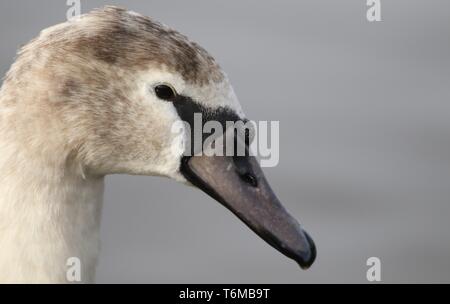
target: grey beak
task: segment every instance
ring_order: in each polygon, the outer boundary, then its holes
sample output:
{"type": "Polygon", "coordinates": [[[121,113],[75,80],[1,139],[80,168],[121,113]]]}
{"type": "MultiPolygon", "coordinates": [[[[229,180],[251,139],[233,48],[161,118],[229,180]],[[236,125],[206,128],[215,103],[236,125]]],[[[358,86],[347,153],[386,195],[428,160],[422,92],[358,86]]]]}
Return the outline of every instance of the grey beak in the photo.
{"type": "Polygon", "coordinates": [[[299,223],[283,207],[271,189],[255,157],[249,156],[210,156],[203,155],[199,156],[185,157],[182,162],[181,171],[187,180],[221,203],[238,217],[251,229],[272,246],[288,257],[294,260],[304,269],[309,268],[314,262],[316,255],[316,248],[312,239],[301,227],[299,223]]]}

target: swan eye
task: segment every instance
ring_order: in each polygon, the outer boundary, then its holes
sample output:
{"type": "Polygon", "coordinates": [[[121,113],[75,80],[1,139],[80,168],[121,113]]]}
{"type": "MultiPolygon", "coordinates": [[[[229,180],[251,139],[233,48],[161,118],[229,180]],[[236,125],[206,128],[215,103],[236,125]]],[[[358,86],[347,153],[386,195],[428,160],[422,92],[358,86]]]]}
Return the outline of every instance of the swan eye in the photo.
{"type": "Polygon", "coordinates": [[[176,96],[175,90],[170,86],[169,85],[161,84],[162,85],[157,85],[154,89],[156,96],[161,99],[169,101],[173,100],[176,96]]]}

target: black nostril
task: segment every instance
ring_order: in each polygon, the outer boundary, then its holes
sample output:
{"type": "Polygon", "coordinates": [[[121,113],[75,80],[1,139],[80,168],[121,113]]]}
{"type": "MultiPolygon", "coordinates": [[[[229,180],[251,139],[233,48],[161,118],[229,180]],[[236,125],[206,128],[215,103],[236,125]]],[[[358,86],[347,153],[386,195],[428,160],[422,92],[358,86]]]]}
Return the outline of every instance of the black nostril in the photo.
{"type": "Polygon", "coordinates": [[[234,164],[236,172],[244,182],[248,184],[253,187],[257,187],[258,185],[258,181],[256,177],[253,173],[252,166],[250,162],[250,157],[234,156],[233,159],[234,164]]]}
{"type": "Polygon", "coordinates": [[[246,173],[240,174],[241,179],[253,187],[257,187],[258,185],[256,177],[252,174],[247,172],[246,173]]]}

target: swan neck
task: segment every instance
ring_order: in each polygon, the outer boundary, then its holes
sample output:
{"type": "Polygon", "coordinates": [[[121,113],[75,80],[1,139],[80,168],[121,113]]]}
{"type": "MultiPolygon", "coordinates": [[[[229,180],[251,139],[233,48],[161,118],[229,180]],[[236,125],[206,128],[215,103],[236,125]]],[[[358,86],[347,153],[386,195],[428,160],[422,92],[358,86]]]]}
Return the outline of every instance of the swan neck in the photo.
{"type": "MultiPolygon", "coordinates": [[[[48,283],[90,282],[94,280],[96,263],[99,250],[99,239],[100,219],[103,196],[104,177],[86,177],[78,171],[58,162],[46,161],[40,157],[33,158],[14,144],[5,140],[0,137],[0,216],[0,282],[48,283]]],[[[58,158],[53,154],[53,160],[58,158]]]]}

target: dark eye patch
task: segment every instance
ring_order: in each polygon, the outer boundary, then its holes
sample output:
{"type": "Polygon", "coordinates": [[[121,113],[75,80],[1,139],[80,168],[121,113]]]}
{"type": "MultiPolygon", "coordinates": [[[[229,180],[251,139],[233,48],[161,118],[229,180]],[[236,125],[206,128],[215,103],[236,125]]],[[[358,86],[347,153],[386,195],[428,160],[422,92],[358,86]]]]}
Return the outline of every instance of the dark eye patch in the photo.
{"type": "MultiPolygon", "coordinates": [[[[228,107],[220,107],[213,109],[205,106],[195,101],[191,98],[187,96],[181,95],[177,95],[174,100],[172,100],[174,106],[181,120],[185,121],[190,126],[191,130],[191,142],[198,145],[202,145],[204,141],[210,134],[206,133],[202,133],[201,135],[203,139],[201,142],[194,140],[195,130],[194,121],[194,117],[195,113],[202,114],[202,124],[201,129],[205,123],[212,120],[217,121],[222,124],[223,130],[227,129],[226,128],[226,122],[229,121],[235,122],[242,119],[232,110],[228,107]]],[[[201,146],[191,145],[191,154],[193,155],[196,151],[200,151],[201,146]]]]}

